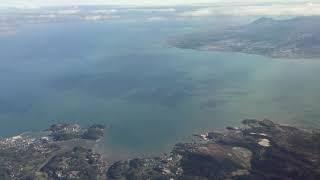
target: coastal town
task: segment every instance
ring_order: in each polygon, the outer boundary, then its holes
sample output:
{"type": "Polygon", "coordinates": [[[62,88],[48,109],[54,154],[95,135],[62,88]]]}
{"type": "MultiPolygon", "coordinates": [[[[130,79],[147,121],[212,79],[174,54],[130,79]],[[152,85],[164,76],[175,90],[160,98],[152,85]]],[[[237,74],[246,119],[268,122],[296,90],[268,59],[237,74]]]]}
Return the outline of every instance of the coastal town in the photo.
{"type": "Polygon", "coordinates": [[[98,176],[98,174],[104,175],[106,165],[101,156],[93,151],[94,144],[103,136],[104,126],[100,125],[94,125],[87,128],[82,128],[77,124],[54,124],[48,129],[40,133],[26,133],[12,137],[6,138],[0,140],[0,179],[6,180],[17,179],[58,179],[64,177],[68,178],[87,177],[98,176]],[[88,172],[86,172],[86,168],[90,168],[95,166],[95,169],[88,172]]]}

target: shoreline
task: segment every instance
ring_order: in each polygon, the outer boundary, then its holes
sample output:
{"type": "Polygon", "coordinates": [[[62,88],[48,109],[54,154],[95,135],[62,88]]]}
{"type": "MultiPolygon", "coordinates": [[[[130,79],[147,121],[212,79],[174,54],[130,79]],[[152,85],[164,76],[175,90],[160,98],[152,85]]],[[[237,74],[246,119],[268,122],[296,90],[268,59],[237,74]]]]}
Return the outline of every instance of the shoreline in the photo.
{"type": "Polygon", "coordinates": [[[305,178],[310,179],[320,177],[320,157],[320,129],[303,129],[281,124],[268,120],[244,119],[241,127],[227,127],[223,130],[215,130],[193,135],[194,139],[189,142],[178,142],[169,153],[162,153],[156,156],[142,156],[118,159],[108,157],[108,153],[99,148],[101,136],[97,139],[83,139],[91,127],[99,133],[103,125],[94,125],[84,129],[75,124],[60,124],[52,125],[49,129],[51,133],[47,138],[42,137],[34,138],[26,136],[14,136],[4,139],[0,139],[0,164],[10,164],[12,170],[3,172],[0,166],[0,173],[9,172],[8,177],[25,177],[31,174],[35,178],[45,177],[54,179],[62,177],[70,178],[70,172],[73,178],[79,177],[89,179],[93,177],[100,179],[124,179],[128,178],[153,179],[161,178],[166,179],[193,179],[197,177],[201,179],[211,179],[215,177],[223,179],[235,179],[244,178],[248,179],[297,178],[305,178]],[[23,171],[23,166],[33,167],[27,172],[23,171]],[[62,136],[70,139],[54,139],[62,136]],[[91,169],[93,176],[85,172],[91,169]],[[19,160],[19,156],[24,157],[23,160],[19,160]],[[78,136],[75,132],[83,135],[78,136]]]}

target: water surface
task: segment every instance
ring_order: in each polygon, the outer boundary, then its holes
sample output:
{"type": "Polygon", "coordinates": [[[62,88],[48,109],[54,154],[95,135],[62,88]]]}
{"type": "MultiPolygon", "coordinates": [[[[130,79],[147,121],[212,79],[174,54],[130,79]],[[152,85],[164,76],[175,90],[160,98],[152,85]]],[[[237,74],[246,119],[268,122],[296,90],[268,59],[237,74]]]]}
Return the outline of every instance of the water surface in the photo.
{"type": "Polygon", "coordinates": [[[25,131],[36,131],[44,129],[49,125],[56,122],[76,122],[85,125],[93,123],[102,123],[108,126],[106,134],[106,148],[109,152],[120,153],[151,154],[165,151],[176,142],[185,140],[195,132],[221,128],[228,125],[239,125],[241,118],[268,118],[280,122],[307,128],[320,126],[320,85],[318,81],[320,76],[320,60],[300,60],[272,59],[260,56],[235,53],[207,52],[179,49],[168,46],[166,41],[175,36],[199,30],[207,30],[208,22],[168,22],[108,21],[95,23],[88,22],[32,25],[23,27],[17,34],[0,38],[0,136],[9,136],[25,131]]]}

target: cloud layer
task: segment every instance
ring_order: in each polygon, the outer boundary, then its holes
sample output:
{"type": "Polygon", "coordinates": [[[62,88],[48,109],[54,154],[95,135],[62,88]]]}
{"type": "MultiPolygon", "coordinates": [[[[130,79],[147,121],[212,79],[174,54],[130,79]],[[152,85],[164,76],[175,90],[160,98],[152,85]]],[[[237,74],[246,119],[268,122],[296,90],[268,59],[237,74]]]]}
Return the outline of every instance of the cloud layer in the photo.
{"type": "Polygon", "coordinates": [[[206,4],[223,4],[227,5],[242,4],[261,4],[284,3],[295,3],[299,2],[302,3],[311,2],[315,3],[319,0],[289,0],[291,1],[285,0],[0,0],[0,6],[5,7],[3,6],[20,7],[28,7],[51,6],[58,6],[89,5],[120,5],[143,6],[155,6],[164,5],[168,6],[179,5],[206,4]]]}
{"type": "MultiPolygon", "coordinates": [[[[320,15],[320,4],[319,0],[243,0],[116,0],[65,0],[45,0],[47,1],[39,0],[0,0],[0,8],[8,6],[10,7],[27,8],[34,8],[46,6],[66,6],[89,5],[111,5],[134,6],[168,6],[167,9],[174,10],[176,5],[195,5],[190,10],[186,10],[182,12],[176,12],[179,17],[195,17],[218,16],[307,16],[320,15]]],[[[152,11],[153,7],[149,7],[152,11]]]]}
{"type": "Polygon", "coordinates": [[[311,16],[320,15],[320,3],[304,2],[306,3],[293,3],[295,4],[287,3],[283,4],[283,3],[278,4],[260,5],[244,5],[222,6],[216,6],[205,8],[201,8],[193,10],[180,13],[180,16],[191,17],[217,16],[311,16]]]}

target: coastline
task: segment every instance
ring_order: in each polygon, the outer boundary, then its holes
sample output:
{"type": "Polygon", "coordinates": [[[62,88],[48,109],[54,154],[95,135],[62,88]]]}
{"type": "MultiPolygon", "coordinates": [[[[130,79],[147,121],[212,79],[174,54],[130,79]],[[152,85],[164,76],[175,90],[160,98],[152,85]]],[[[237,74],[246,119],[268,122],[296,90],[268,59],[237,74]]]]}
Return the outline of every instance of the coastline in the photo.
{"type": "MultiPolygon", "coordinates": [[[[125,160],[111,160],[98,146],[101,136],[97,139],[83,139],[84,136],[71,136],[76,138],[58,140],[52,137],[56,136],[55,132],[64,133],[75,133],[86,134],[88,129],[72,124],[63,124],[53,125],[49,128],[51,133],[48,138],[41,137],[35,138],[24,136],[15,136],[0,140],[9,144],[0,143],[0,160],[5,164],[10,165],[13,171],[7,175],[14,179],[31,176],[37,179],[45,178],[50,179],[63,178],[112,179],[126,179],[130,178],[147,179],[211,179],[215,177],[222,179],[264,179],[303,178],[312,179],[320,177],[320,169],[318,165],[320,161],[320,142],[316,140],[320,139],[320,129],[314,129],[306,130],[276,123],[266,119],[262,120],[246,119],[242,121],[243,127],[227,127],[222,131],[211,131],[193,135],[197,138],[192,142],[179,143],[174,146],[171,152],[154,157],[142,157],[125,160]],[[21,165],[32,167],[28,172],[14,170],[21,169],[21,165]],[[21,160],[15,156],[15,152],[25,158],[21,160]],[[73,128],[79,128],[75,132],[73,128]],[[70,158],[75,160],[69,161],[70,158]]],[[[98,125],[94,125],[90,128],[105,127],[98,125]]],[[[4,173],[0,166],[0,176],[4,173]]]]}

